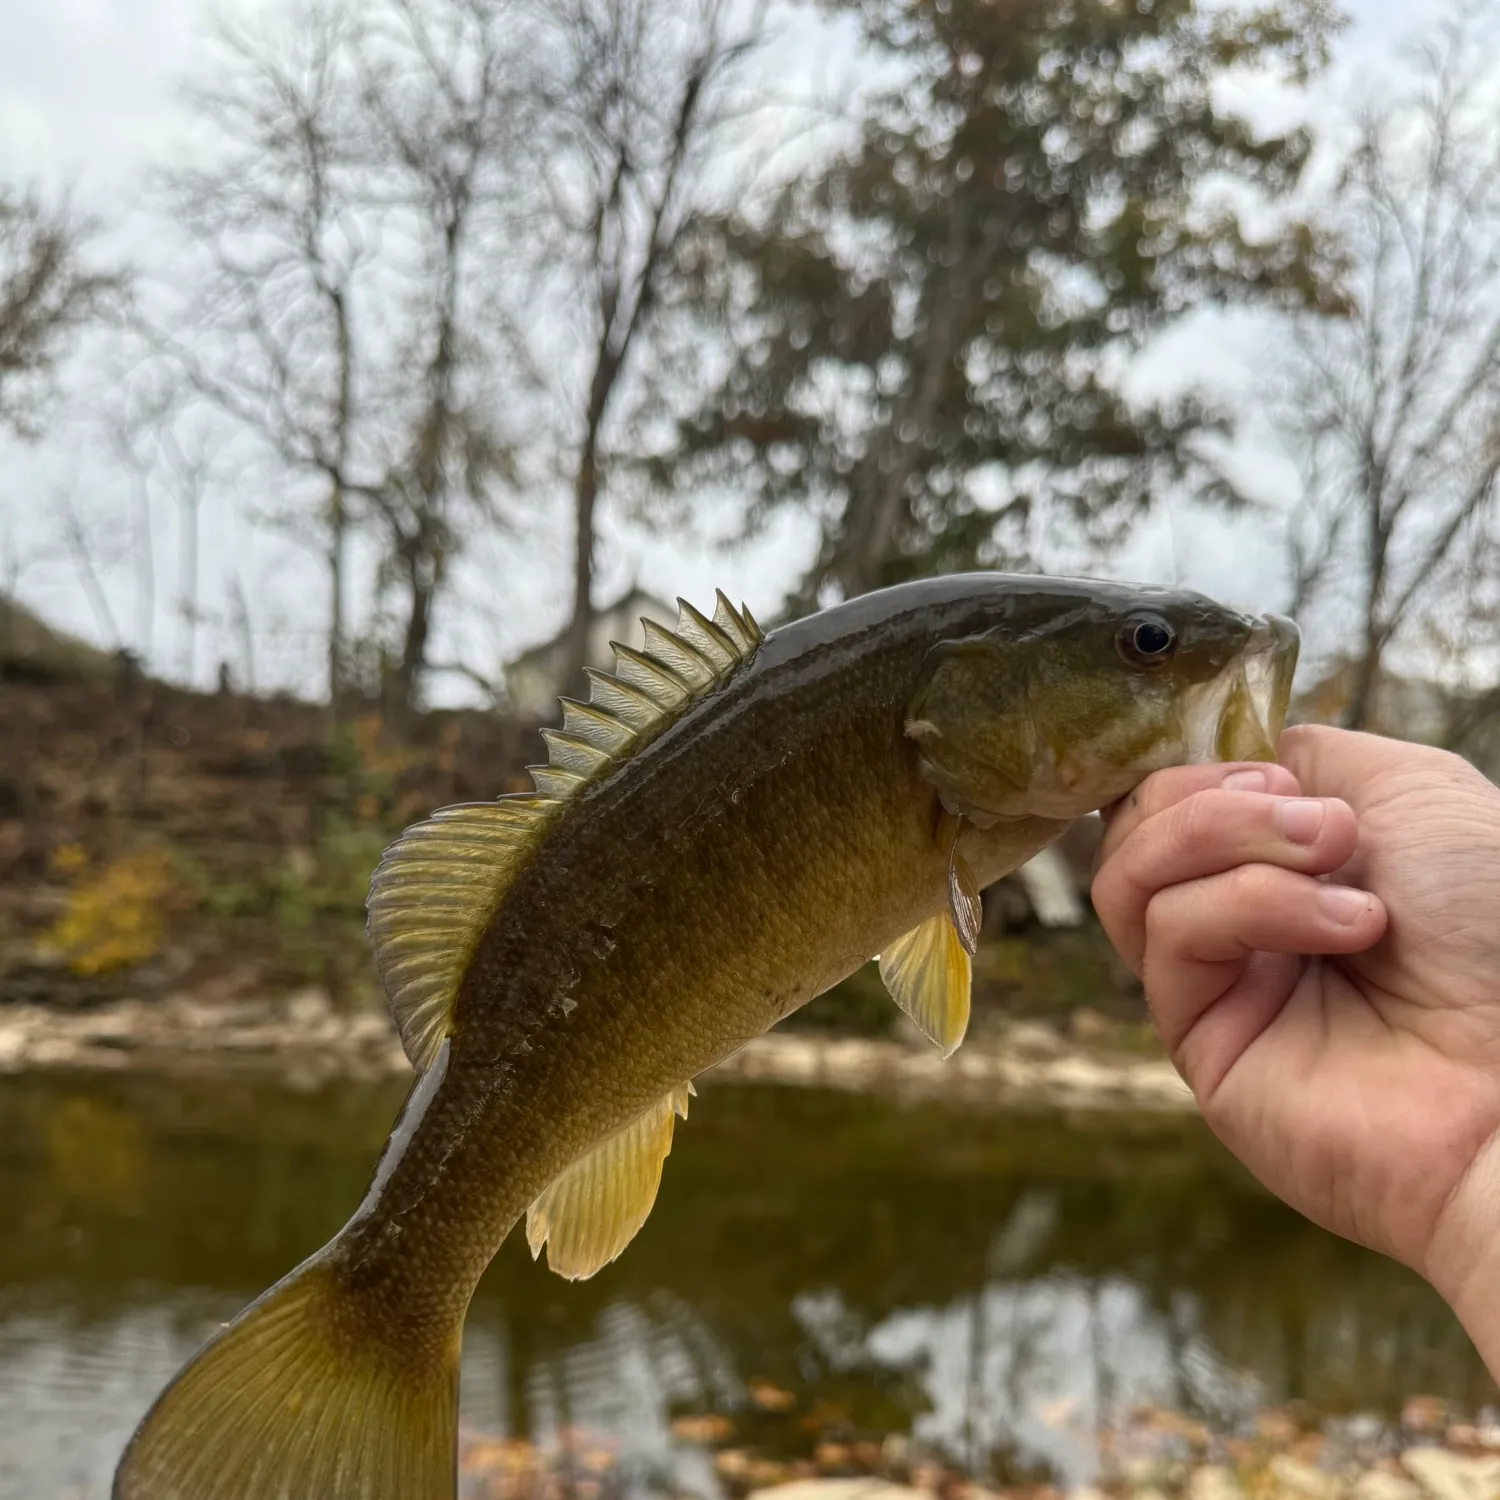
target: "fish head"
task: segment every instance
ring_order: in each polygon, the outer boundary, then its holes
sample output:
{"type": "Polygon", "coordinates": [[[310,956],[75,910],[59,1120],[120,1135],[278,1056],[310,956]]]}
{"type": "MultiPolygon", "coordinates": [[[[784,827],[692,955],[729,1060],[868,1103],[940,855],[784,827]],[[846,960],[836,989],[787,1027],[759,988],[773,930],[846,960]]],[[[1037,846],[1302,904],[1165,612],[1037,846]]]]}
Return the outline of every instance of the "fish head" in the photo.
{"type": "Polygon", "coordinates": [[[1149,773],[1171,765],[1225,760],[1272,760],[1288,707],[1299,644],[1298,627],[1280,616],[1249,617],[1193,592],[1099,585],[1096,589],[1052,594],[1042,587],[1022,608],[1010,599],[994,625],[960,639],[942,640],[928,654],[918,690],[907,709],[906,735],[918,745],[922,774],[938,789],[947,808],[986,827],[1000,820],[1033,817],[1071,819],[1123,797],[1149,773]]]}

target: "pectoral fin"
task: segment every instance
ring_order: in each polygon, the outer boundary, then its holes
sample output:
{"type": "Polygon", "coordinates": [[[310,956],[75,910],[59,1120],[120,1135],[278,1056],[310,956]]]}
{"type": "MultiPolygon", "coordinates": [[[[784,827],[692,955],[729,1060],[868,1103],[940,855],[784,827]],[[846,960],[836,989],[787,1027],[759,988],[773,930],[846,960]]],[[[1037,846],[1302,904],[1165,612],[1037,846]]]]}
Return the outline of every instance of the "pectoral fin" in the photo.
{"type": "Polygon", "coordinates": [[[879,958],[880,976],[894,1000],[928,1038],[941,1048],[943,1057],[950,1056],[962,1042],[969,1019],[971,972],[970,957],[949,913],[944,912],[926,921],[891,944],[879,958]]]}
{"type": "Polygon", "coordinates": [[[949,904],[950,914],[958,938],[967,956],[971,958],[976,954],[983,918],[983,912],[980,894],[972,873],[958,851],[957,837],[955,837],[949,860],[949,904]]]}
{"type": "Polygon", "coordinates": [[[664,1159],[670,1151],[676,1115],[685,1118],[694,1086],[689,1082],[679,1086],[635,1120],[568,1167],[533,1203],[527,1213],[527,1239],[534,1259],[546,1244],[549,1269],[569,1280],[585,1279],[619,1256],[649,1216],[659,1187],[664,1159]]]}

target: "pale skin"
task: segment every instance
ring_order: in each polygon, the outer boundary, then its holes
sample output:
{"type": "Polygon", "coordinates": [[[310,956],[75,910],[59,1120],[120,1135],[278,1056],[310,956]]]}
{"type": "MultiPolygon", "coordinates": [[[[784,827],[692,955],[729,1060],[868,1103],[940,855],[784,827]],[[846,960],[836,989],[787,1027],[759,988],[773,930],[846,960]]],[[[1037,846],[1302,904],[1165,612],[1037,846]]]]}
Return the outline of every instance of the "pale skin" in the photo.
{"type": "Polygon", "coordinates": [[[1158,772],[1110,811],[1092,895],[1107,934],[1143,982],[1155,1024],[1212,1129],[1267,1187],[1319,1225],[1407,1264],[1429,1281],[1457,1313],[1493,1375],[1500,1377],[1500,790],[1459,758],[1431,749],[1340,730],[1299,726],[1281,736],[1277,765],[1201,765],[1158,772]]]}

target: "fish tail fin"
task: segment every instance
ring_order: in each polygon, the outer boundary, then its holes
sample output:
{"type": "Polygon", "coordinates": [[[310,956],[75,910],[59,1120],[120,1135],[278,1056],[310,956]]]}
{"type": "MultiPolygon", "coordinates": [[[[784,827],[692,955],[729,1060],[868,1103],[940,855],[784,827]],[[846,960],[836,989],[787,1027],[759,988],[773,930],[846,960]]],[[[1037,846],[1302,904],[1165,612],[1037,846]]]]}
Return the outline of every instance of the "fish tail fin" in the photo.
{"type": "Polygon", "coordinates": [[[396,1350],[372,1337],[361,1309],[328,1263],[316,1256],[262,1296],[205,1347],[162,1393],[129,1442],[114,1479],[113,1500],[452,1500],[456,1490],[456,1423],[460,1324],[435,1352],[396,1350]]]}

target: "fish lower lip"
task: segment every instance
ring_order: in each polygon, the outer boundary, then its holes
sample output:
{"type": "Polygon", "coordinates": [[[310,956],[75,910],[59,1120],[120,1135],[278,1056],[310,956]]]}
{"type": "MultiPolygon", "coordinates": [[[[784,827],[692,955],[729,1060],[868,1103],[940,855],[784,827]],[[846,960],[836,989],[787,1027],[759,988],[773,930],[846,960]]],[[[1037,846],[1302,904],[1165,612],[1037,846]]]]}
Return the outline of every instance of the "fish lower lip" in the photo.
{"type": "Polygon", "coordinates": [[[1300,631],[1294,622],[1283,616],[1268,614],[1255,621],[1244,654],[1246,686],[1268,742],[1274,745],[1284,725],[1289,704],[1300,643],[1300,631]]]}

